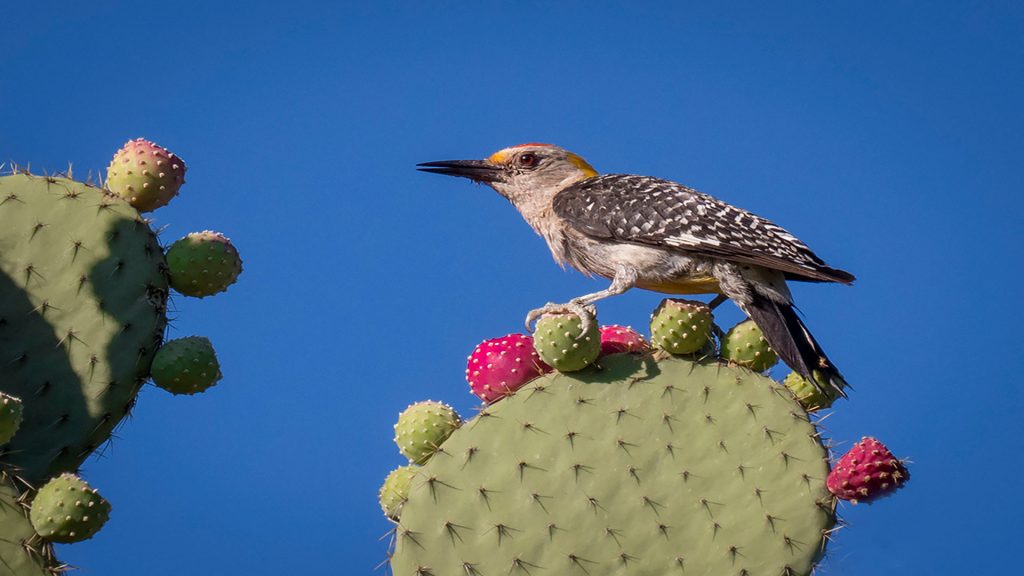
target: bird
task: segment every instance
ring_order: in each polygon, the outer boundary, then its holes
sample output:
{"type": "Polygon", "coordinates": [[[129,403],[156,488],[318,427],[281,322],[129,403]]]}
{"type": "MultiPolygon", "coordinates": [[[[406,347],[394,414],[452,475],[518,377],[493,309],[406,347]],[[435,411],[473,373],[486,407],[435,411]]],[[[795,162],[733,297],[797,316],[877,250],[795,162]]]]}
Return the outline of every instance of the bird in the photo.
{"type": "Polygon", "coordinates": [[[600,174],[579,155],[554,145],[534,142],[504,148],[481,160],[456,160],[425,162],[416,167],[425,172],[466,178],[487,185],[513,204],[530,226],[545,240],[555,261],[564,268],[568,265],[588,276],[597,276],[612,280],[608,288],[574,298],[565,304],[550,303],[527,314],[527,328],[544,313],[570,312],[579,316],[585,327],[592,322],[589,311],[596,301],[637,288],[675,295],[715,294],[712,308],[729,299],[757,324],[766,340],[787,365],[821,391],[832,390],[844,396],[847,383],[798,315],[786,280],[852,284],[856,277],[843,270],[830,267],[796,236],[767,219],[676,182],[648,176],[625,174],[600,174]]]}

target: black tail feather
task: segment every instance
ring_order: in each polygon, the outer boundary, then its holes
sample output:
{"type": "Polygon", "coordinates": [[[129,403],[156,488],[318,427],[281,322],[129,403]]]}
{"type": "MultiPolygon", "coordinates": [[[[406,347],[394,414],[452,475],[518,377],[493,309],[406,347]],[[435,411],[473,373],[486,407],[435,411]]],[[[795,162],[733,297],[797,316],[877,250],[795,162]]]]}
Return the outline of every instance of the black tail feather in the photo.
{"type": "Polygon", "coordinates": [[[755,294],[753,301],[744,308],[747,313],[761,329],[766,340],[771,347],[788,366],[808,380],[822,392],[826,392],[826,387],[832,388],[842,396],[846,396],[844,389],[848,384],[826,355],[791,305],[778,303],[755,294]]]}

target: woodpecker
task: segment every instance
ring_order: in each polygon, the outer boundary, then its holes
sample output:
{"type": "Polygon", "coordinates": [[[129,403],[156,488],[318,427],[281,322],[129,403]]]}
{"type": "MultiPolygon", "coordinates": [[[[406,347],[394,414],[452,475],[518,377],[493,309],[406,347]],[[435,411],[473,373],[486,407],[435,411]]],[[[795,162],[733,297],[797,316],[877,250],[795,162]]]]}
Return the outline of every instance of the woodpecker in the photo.
{"type": "Polygon", "coordinates": [[[781,227],[761,217],[683,185],[654,177],[622,174],[600,174],[580,156],[551,144],[529,143],[500,150],[485,159],[428,162],[417,165],[420,171],[467,178],[490,186],[516,207],[526,221],[546,242],[556,262],[564,268],[567,264],[588,276],[600,276],[612,281],[607,289],[577,297],[564,304],[550,303],[527,314],[527,327],[543,313],[571,311],[589,324],[587,309],[596,301],[636,287],[669,294],[717,294],[713,306],[729,298],[760,327],[767,342],[789,366],[824,392],[827,386],[842,395],[846,382],[796,313],[787,280],[852,284],[854,275],[826,265],[808,246],[781,227]]]}

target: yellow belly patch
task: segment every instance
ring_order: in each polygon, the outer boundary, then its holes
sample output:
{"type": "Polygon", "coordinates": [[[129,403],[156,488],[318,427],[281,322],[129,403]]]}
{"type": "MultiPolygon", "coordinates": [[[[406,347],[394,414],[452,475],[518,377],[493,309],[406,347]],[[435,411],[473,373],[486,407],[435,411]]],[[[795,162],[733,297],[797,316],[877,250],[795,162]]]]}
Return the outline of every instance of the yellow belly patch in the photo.
{"type": "Polygon", "coordinates": [[[716,294],[720,293],[720,288],[716,279],[710,276],[704,276],[661,282],[642,282],[638,284],[639,287],[658,292],[672,294],[716,294]]]}

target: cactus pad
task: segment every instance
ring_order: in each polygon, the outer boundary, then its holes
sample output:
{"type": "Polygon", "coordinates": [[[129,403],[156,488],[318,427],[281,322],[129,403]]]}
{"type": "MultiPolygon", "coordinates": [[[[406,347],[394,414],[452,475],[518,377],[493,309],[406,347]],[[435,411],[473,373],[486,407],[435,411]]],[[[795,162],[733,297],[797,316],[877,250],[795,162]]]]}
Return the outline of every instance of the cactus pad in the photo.
{"type": "Polygon", "coordinates": [[[762,372],[774,366],[778,361],[778,356],[769,346],[761,330],[753,321],[748,319],[731,328],[721,342],[721,352],[722,358],[751,369],[757,372],[762,372]]]}
{"type": "Polygon", "coordinates": [[[654,346],[673,354],[694,354],[709,344],[713,316],[710,308],[702,302],[679,299],[664,299],[651,316],[651,339],[654,346]]]}
{"type": "Polygon", "coordinates": [[[0,567],[0,572],[6,576],[56,576],[67,568],[57,562],[53,555],[52,545],[40,538],[30,521],[28,508],[23,504],[24,496],[13,484],[10,475],[0,472],[0,567]]]}
{"type": "Polygon", "coordinates": [[[600,355],[601,345],[601,336],[596,322],[591,322],[589,332],[583,333],[581,319],[574,314],[546,314],[537,321],[534,336],[534,346],[541,359],[547,364],[561,372],[570,372],[580,370],[592,363],[600,355]]]}
{"type": "Polygon", "coordinates": [[[11,440],[16,433],[23,419],[23,406],[21,400],[14,397],[0,392],[0,444],[5,444],[11,440]]]}
{"type": "Polygon", "coordinates": [[[480,413],[446,440],[442,453],[426,464],[414,480],[400,519],[391,563],[395,576],[466,574],[597,575],[602,574],[740,574],[757,575],[808,574],[823,551],[825,531],[834,524],[830,495],[824,486],[829,464],[815,429],[791,395],[766,377],[716,363],[700,364],[681,359],[620,354],[602,360],[602,369],[543,376],[480,413]]]}
{"type": "Polygon", "coordinates": [[[16,174],[0,178],[0,320],[0,390],[20,398],[24,404],[24,419],[19,430],[2,455],[4,462],[19,469],[18,475],[35,484],[58,472],[76,470],[85,458],[108,438],[115,425],[127,414],[144,379],[164,329],[167,288],[164,257],[155,236],[136,210],[120,199],[97,188],[67,179],[16,174]]]}
{"type": "Polygon", "coordinates": [[[422,464],[431,458],[441,445],[462,423],[460,418],[453,408],[443,403],[428,400],[415,403],[406,408],[400,415],[394,427],[395,433],[395,441],[403,455],[412,462],[422,464]]]}
{"type": "Polygon", "coordinates": [[[184,181],[186,167],[183,161],[170,151],[144,139],[140,138],[128,142],[117,152],[108,167],[106,184],[108,189],[126,200],[140,212],[148,212],[164,206],[175,197],[184,181]]]}
{"type": "Polygon", "coordinates": [[[229,239],[223,235],[212,231],[204,231],[189,234],[171,245],[167,252],[167,259],[170,275],[170,284],[175,290],[184,295],[203,298],[224,291],[235,282],[242,270],[242,262],[239,254],[229,239]]]}
{"type": "Polygon", "coordinates": [[[31,505],[30,519],[37,532],[51,542],[68,543],[80,542],[91,538],[108,520],[111,508],[110,504],[83,480],[73,474],[65,473],[52,479],[39,489],[31,505]]]}
{"type": "Polygon", "coordinates": [[[193,394],[202,392],[216,384],[222,377],[219,363],[212,345],[206,337],[193,336],[173,340],[166,343],[159,349],[152,363],[152,377],[155,384],[159,387],[175,394],[193,394]]]}
{"type": "Polygon", "coordinates": [[[402,507],[408,498],[412,481],[420,467],[415,465],[405,465],[397,468],[389,473],[379,491],[379,502],[384,513],[389,519],[398,520],[402,507]]]}

